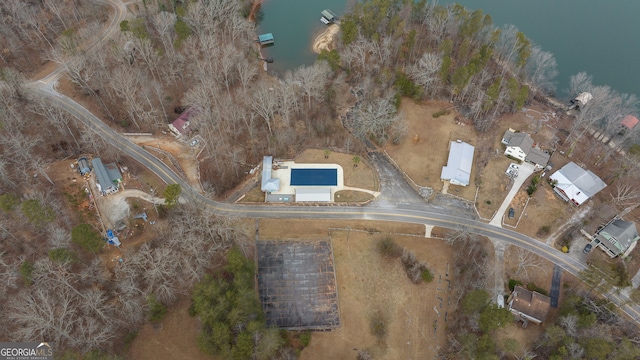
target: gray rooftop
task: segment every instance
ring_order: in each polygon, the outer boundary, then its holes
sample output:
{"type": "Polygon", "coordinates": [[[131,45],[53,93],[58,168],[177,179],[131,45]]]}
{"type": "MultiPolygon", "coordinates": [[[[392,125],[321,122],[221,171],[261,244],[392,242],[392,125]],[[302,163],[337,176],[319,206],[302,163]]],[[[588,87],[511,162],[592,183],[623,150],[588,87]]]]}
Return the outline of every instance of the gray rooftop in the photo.
{"type": "Polygon", "coordinates": [[[526,160],[535,164],[545,167],[549,161],[550,155],[537,148],[531,148],[527,155],[526,156],[526,160]]]}
{"type": "Polygon", "coordinates": [[[605,244],[607,248],[611,250],[616,256],[628,249],[634,242],[638,240],[639,236],[635,223],[620,219],[616,219],[599,231],[596,237],[600,241],[605,244]]]}
{"type": "Polygon", "coordinates": [[[512,134],[508,140],[508,146],[515,146],[520,147],[526,154],[532,147],[534,142],[530,135],[526,133],[520,132],[512,133],[512,134]]]}
{"type": "Polygon", "coordinates": [[[272,178],[272,169],[273,161],[272,156],[264,156],[263,159],[262,180],[261,185],[261,190],[264,192],[272,192],[280,190],[280,180],[276,178],[276,179],[272,178]]]}
{"type": "Polygon", "coordinates": [[[112,182],[107,171],[100,158],[92,158],[92,164],[96,178],[99,184],[103,187],[103,191],[110,186],[114,186],[112,182]]]}
{"type": "Polygon", "coordinates": [[[560,169],[558,172],[568,179],[572,184],[589,197],[591,197],[603,189],[607,186],[599,177],[590,171],[584,169],[572,162],[570,162],[560,169]]]}

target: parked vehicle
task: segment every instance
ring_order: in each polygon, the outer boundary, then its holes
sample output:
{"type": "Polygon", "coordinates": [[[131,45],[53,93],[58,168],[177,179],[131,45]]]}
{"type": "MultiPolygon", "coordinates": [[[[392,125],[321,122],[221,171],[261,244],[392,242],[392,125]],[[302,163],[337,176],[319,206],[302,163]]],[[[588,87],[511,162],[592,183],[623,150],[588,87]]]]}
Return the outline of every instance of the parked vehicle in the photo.
{"type": "Polygon", "coordinates": [[[508,214],[508,218],[510,218],[510,219],[514,218],[515,214],[515,212],[514,208],[510,208],[508,214]]]}
{"type": "Polygon", "coordinates": [[[592,244],[590,243],[586,245],[583,251],[586,254],[590,252],[592,248],[592,244]]]}

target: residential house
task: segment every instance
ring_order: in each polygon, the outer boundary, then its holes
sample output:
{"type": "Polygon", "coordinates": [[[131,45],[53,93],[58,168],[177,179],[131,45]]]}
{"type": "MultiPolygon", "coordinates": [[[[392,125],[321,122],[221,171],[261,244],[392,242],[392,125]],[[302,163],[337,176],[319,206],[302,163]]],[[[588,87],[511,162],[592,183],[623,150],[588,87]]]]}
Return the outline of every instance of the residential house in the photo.
{"type": "Polygon", "coordinates": [[[474,153],[474,147],[471,145],[459,140],[458,141],[450,143],[450,150],[447,165],[442,167],[441,178],[444,181],[449,181],[452,185],[468,186],[470,182],[470,177],[474,153]]]}
{"type": "Polygon", "coordinates": [[[554,187],[554,191],[565,201],[569,201],[578,206],[586,201],[607,186],[599,177],[590,171],[584,169],[572,162],[570,162],[549,177],[554,187]]]}
{"type": "Polygon", "coordinates": [[[639,122],[638,118],[632,115],[627,115],[621,120],[620,125],[620,133],[626,133],[634,129],[640,121],[639,122]]]}
{"type": "Polygon", "coordinates": [[[102,195],[106,195],[114,193],[118,191],[120,187],[120,183],[122,182],[122,177],[115,164],[109,164],[105,166],[102,162],[100,158],[93,158],[91,164],[92,162],[93,169],[96,176],[96,186],[98,190],[102,195]]]}
{"type": "Polygon", "coordinates": [[[505,132],[501,142],[506,146],[505,155],[512,157],[521,161],[526,161],[532,163],[540,168],[544,168],[549,161],[550,155],[537,147],[529,134],[521,132],[517,132],[512,129],[510,129],[505,132]]]}
{"type": "Polygon", "coordinates": [[[594,237],[597,241],[597,247],[599,247],[612,258],[622,254],[625,256],[634,248],[636,243],[640,238],[635,223],[623,220],[623,219],[617,217],[613,219],[606,225],[597,231],[594,237]]]}
{"type": "Polygon", "coordinates": [[[524,321],[525,325],[530,321],[539,324],[545,321],[551,306],[551,299],[547,296],[534,291],[528,290],[520,286],[515,286],[514,290],[508,298],[508,310],[520,320],[524,321]]]}
{"type": "Polygon", "coordinates": [[[190,117],[197,111],[193,108],[189,108],[183,112],[180,116],[169,125],[169,130],[177,136],[187,135],[190,131],[190,117]]]}

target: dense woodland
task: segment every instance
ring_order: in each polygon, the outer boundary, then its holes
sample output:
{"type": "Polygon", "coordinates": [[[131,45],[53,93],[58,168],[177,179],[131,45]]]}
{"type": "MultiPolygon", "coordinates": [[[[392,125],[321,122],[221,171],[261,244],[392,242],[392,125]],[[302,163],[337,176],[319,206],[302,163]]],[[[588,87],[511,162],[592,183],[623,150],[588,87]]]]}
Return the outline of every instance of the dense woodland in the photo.
{"type": "MultiPolygon", "coordinates": [[[[527,104],[553,94],[556,66],[554,58],[512,26],[496,28],[488,15],[456,5],[444,6],[421,1],[373,0],[355,3],[341,23],[341,33],[334,50],[322,53],[315,65],[299,67],[277,79],[262,73],[255,42],[255,25],[246,19],[250,3],[243,1],[195,1],[165,0],[137,2],[115,36],[85,53],[84,45],[103,29],[110,7],[89,0],[0,1],[0,13],[5,20],[0,25],[0,111],[2,115],[0,135],[0,268],[0,336],[7,340],[49,339],[62,349],[114,351],[127,335],[203,280],[193,298],[231,288],[246,299],[246,284],[229,282],[231,269],[206,279],[205,275],[222,264],[222,252],[247,238],[232,219],[217,219],[199,210],[197,204],[172,206],[168,232],[126,255],[127,261],[110,273],[98,255],[100,236],[71,205],[73,197],[56,189],[45,170],[55,160],[88,152],[117,160],[124,156],[64,111],[33,93],[28,85],[44,67],[62,66],[68,73],[58,90],[75,94],[81,102],[118,131],[153,131],[164,129],[176,116],[175,107],[194,107],[198,110],[192,121],[207,145],[201,158],[203,183],[211,197],[233,188],[264,154],[292,156],[309,143],[357,151],[369,146],[402,140],[407,128],[397,110],[401,97],[448,100],[480,131],[488,131],[502,114],[516,112],[527,104]],[[342,124],[337,108],[350,107],[342,124]]],[[[450,345],[441,355],[450,358],[510,357],[527,358],[636,358],[639,341],[631,326],[588,292],[570,300],[557,325],[550,326],[536,348],[519,351],[497,344],[489,336],[495,324],[483,322],[485,311],[497,311],[482,301],[487,253],[470,235],[460,231],[451,239],[467,245],[455,274],[462,284],[457,297],[465,310],[452,328],[450,345]]],[[[618,124],[623,115],[638,114],[637,98],[594,83],[588,73],[573,76],[569,97],[588,90],[595,99],[577,115],[563,142],[574,148],[591,127],[622,139],[619,146],[638,156],[637,130],[621,133],[618,124]]],[[[204,331],[228,335],[228,344],[244,346],[237,351],[206,339],[203,346],[216,353],[239,352],[238,358],[295,357],[293,353],[276,350],[285,340],[258,325],[259,309],[247,302],[247,313],[238,314],[232,329],[222,327],[220,318],[213,318],[204,331]]],[[[636,162],[622,159],[615,202],[618,207],[637,206],[640,194],[633,186],[638,175],[636,162]]],[[[615,151],[608,148],[597,159],[605,162],[615,151]]],[[[193,312],[201,315],[206,312],[196,300],[193,312]]]]}

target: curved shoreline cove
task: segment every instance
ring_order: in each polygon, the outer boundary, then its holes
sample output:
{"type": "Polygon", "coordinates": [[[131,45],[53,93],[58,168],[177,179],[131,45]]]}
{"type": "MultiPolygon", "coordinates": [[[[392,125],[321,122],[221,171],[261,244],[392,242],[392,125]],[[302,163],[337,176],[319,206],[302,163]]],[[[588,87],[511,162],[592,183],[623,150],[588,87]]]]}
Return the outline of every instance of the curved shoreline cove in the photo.
{"type": "Polygon", "coordinates": [[[329,8],[340,18],[344,15],[347,4],[347,0],[325,0],[321,1],[303,0],[265,0],[261,6],[262,15],[257,27],[257,33],[273,33],[275,40],[275,46],[263,49],[263,55],[274,59],[274,63],[269,65],[269,73],[282,74],[288,70],[292,70],[303,65],[312,65],[318,56],[312,49],[315,38],[327,30],[327,26],[320,21],[322,11],[329,8]]]}
{"type": "MultiPolygon", "coordinates": [[[[556,57],[559,74],[556,80],[556,95],[560,98],[567,97],[566,90],[571,76],[581,72],[586,72],[594,77],[594,84],[607,85],[619,92],[640,95],[640,76],[637,71],[637,61],[640,57],[640,38],[636,33],[637,17],[640,13],[640,0],[617,0],[613,2],[605,2],[601,0],[571,0],[567,1],[545,0],[528,1],[520,0],[439,0],[440,5],[458,3],[472,10],[479,9],[491,16],[495,25],[501,27],[506,24],[513,24],[531,40],[556,57]]],[[[276,38],[276,45],[266,50],[269,57],[273,57],[276,62],[268,67],[278,73],[314,63],[316,56],[312,51],[312,45],[316,36],[325,30],[326,26],[319,21],[321,10],[331,8],[340,18],[344,15],[347,4],[346,0],[328,0],[320,3],[307,0],[267,0],[262,5],[263,19],[258,26],[258,33],[271,32],[276,38]]]]}

